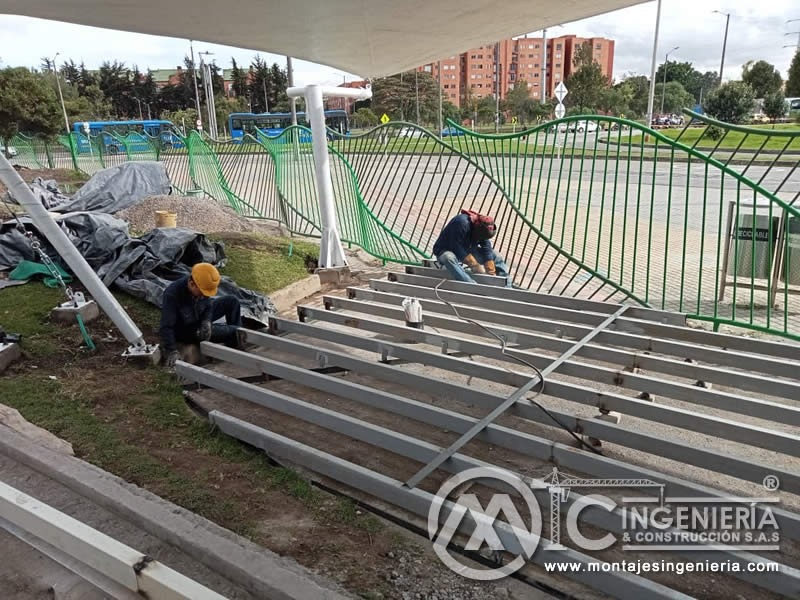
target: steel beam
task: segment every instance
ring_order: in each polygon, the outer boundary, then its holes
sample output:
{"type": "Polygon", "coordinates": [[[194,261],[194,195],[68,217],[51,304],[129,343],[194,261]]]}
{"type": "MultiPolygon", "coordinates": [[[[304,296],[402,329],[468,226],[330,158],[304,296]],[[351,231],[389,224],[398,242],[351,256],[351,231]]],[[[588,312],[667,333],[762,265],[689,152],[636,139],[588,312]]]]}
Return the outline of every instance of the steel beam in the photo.
{"type": "Polygon", "coordinates": [[[620,306],[615,313],[609,316],[592,331],[575,343],[562,354],[551,362],[538,373],[499,404],[492,408],[490,412],[476,423],[472,427],[421,469],[406,482],[407,486],[413,488],[458,450],[471,440],[490,423],[492,423],[538,384],[543,391],[546,377],[577,352],[592,339],[627,310],[629,306],[620,306]]]}
{"type": "MultiPolygon", "coordinates": [[[[794,379],[800,379],[800,362],[732,350],[610,330],[606,330],[597,336],[596,342],[603,345],[626,348],[659,354],[675,356],[682,360],[689,359],[794,379]]],[[[557,337],[579,338],[592,328],[588,326],[525,316],[459,305],[458,310],[463,317],[478,320],[484,323],[506,325],[518,330],[545,332],[557,337]]],[[[405,296],[371,289],[350,287],[347,298],[400,306],[405,296]]],[[[453,315],[452,308],[445,303],[434,300],[418,299],[427,315],[432,312],[453,315]]]]}
{"type": "MultiPolygon", "coordinates": [[[[270,454],[336,480],[355,489],[362,491],[418,516],[426,518],[435,496],[422,490],[404,488],[399,481],[272,432],[214,410],[209,416],[213,423],[222,431],[270,454]]],[[[565,576],[618,599],[638,600],[645,598],[670,600],[689,599],[686,595],[635,575],[610,572],[588,573],[583,569],[579,572],[564,572],[565,576]]],[[[530,559],[534,564],[571,562],[585,565],[596,560],[568,548],[557,553],[543,551],[541,543],[530,559]]],[[[507,551],[520,553],[519,539],[523,533],[498,520],[489,520],[507,551]]],[[[467,510],[459,526],[460,532],[470,535],[477,526],[475,518],[481,520],[485,515],[467,510]]],[[[445,502],[439,516],[441,523],[445,522],[455,505],[445,502]]]]}
{"type": "MultiPolygon", "coordinates": [[[[563,444],[526,433],[522,439],[525,441],[512,449],[517,452],[542,460],[549,461],[565,469],[585,473],[604,478],[641,478],[660,481],[666,485],[670,494],[683,496],[724,497],[718,490],[660,472],[596,454],[581,451],[563,444]]],[[[436,367],[472,375],[487,369],[495,369],[499,374],[507,371],[461,359],[455,359],[451,356],[410,348],[403,345],[316,327],[286,319],[270,318],[270,330],[277,335],[284,336],[293,333],[373,351],[383,355],[406,359],[412,362],[422,362],[436,367]],[[420,354],[425,354],[425,361],[420,361],[420,354]]],[[[782,532],[789,538],[800,540],[800,515],[780,508],[772,508],[782,532]]],[[[486,432],[488,443],[502,445],[502,436],[489,436],[494,430],[492,425],[486,432]]],[[[463,415],[450,413],[456,419],[462,419],[463,415]]]]}
{"type": "MultiPolygon", "coordinates": [[[[674,399],[779,422],[796,425],[800,424],[800,409],[784,404],[750,398],[730,393],[599,366],[588,363],[569,360],[561,364],[557,372],[562,375],[571,376],[592,381],[670,397],[674,399]]],[[[391,336],[401,340],[411,340],[440,347],[449,351],[462,351],[470,354],[517,364],[515,360],[503,353],[498,345],[380,322],[358,316],[353,316],[304,306],[297,308],[303,319],[309,318],[391,336]]],[[[527,351],[513,350],[514,354],[542,368],[551,362],[551,357],[527,351]]]]}
{"type": "MultiPolygon", "coordinates": [[[[450,411],[432,411],[430,405],[333,377],[313,373],[303,369],[243,352],[227,350],[220,346],[204,345],[204,352],[213,357],[227,360],[241,366],[246,366],[326,392],[377,408],[473,437],[484,431],[480,438],[494,437],[495,429],[489,429],[485,422],[450,411]]],[[[800,475],[790,471],[759,463],[711,449],[701,448],[666,438],[633,430],[601,420],[583,418],[555,409],[547,409],[567,429],[606,441],[749,481],[761,483],[767,475],[778,475],[782,489],[794,493],[800,493],[800,475]]],[[[504,433],[490,443],[519,452],[524,439],[519,432],[512,434],[510,429],[503,427],[500,431],[504,433]]],[[[525,418],[550,426],[555,425],[550,417],[532,404],[520,402],[519,410],[525,409],[525,418]]],[[[508,403],[499,398],[484,399],[482,406],[493,409],[491,415],[499,406],[505,407],[508,403]]],[[[256,339],[249,335],[248,341],[256,339]]],[[[413,484],[419,483],[412,478],[413,484]]]]}
{"type": "MultiPolygon", "coordinates": [[[[561,308],[572,311],[595,313],[602,316],[606,316],[615,312],[619,304],[552,295],[514,288],[501,287],[446,280],[438,289],[463,293],[488,299],[503,300],[561,308]]],[[[686,319],[684,314],[631,305],[627,318],[649,320],[662,323],[671,323],[677,325],[685,325],[686,319]]],[[[421,287],[433,288],[441,283],[442,277],[428,277],[401,273],[391,272],[387,274],[387,281],[421,287]]]]}
{"type": "MultiPolygon", "coordinates": [[[[178,363],[178,369],[181,374],[194,380],[201,379],[206,385],[328,429],[416,461],[426,463],[438,454],[438,447],[427,442],[276,392],[253,386],[235,379],[200,368],[178,363]]],[[[741,573],[735,575],[743,580],[781,594],[796,588],[798,581],[797,571],[781,564],[781,572],[770,578],[764,578],[755,573],[749,573],[743,568],[741,573]]],[[[621,509],[617,508],[612,511],[590,507],[581,511],[580,518],[583,523],[616,533],[623,533],[623,518],[621,509]]],[[[451,473],[457,473],[470,468],[499,468],[494,465],[466,455],[455,453],[439,467],[451,473]]],[[[706,558],[713,560],[737,562],[743,566],[751,562],[768,562],[763,558],[746,551],[714,551],[706,558]]],[[[546,506],[549,502],[549,492],[541,482],[519,475],[520,479],[529,484],[540,505],[546,506]]],[[[483,484],[506,493],[507,488],[496,480],[486,479],[483,484]]],[[[564,504],[566,508],[582,497],[574,491],[564,504]]],[[[230,352],[226,347],[204,344],[206,349],[213,346],[220,349],[223,354],[230,352]]],[[[694,551],[683,551],[685,557],[696,556],[694,551]]]]}
{"type": "MultiPolygon", "coordinates": [[[[410,265],[405,266],[405,273],[408,274],[428,277],[440,279],[446,279],[451,280],[449,273],[446,269],[433,267],[421,267],[410,265]]],[[[507,278],[485,274],[479,274],[471,273],[470,275],[478,284],[499,287],[506,287],[507,278]]]]}
{"type": "MultiPolygon", "coordinates": [[[[581,386],[550,380],[546,394],[606,410],[614,410],[656,422],[759,447],[765,447],[794,456],[800,454],[800,437],[715,417],[614,394],[599,393],[581,386]]],[[[252,332],[246,332],[247,342],[266,348],[289,353],[354,372],[407,386],[432,395],[450,397],[462,402],[492,410],[499,404],[501,398],[476,388],[392,367],[339,352],[294,340],[252,332]]],[[[514,385],[523,385],[529,380],[529,376],[494,367],[473,371],[460,360],[450,359],[450,370],[490,381],[514,385]]],[[[519,402],[509,410],[513,415],[550,426],[555,424],[537,407],[528,402],[519,402]]],[[[225,360],[216,348],[208,345],[202,347],[204,354],[225,360]]],[[[613,437],[622,445],[631,444],[631,438],[626,434],[613,437]]],[[[426,362],[429,353],[421,352],[415,355],[416,362],[426,362]]],[[[565,421],[575,420],[571,414],[555,411],[565,421]]],[[[584,431],[581,420],[575,424],[574,431],[584,431]]],[[[366,342],[362,348],[378,352],[377,345],[370,348],[366,342]]],[[[353,346],[353,340],[341,339],[340,343],[353,346]]],[[[257,363],[254,368],[261,370],[257,363]]]]}
{"type": "MultiPolygon", "coordinates": [[[[784,381],[769,377],[698,364],[603,346],[592,342],[580,348],[577,355],[586,358],[619,365],[629,369],[638,368],[697,381],[709,382],[750,391],[769,394],[790,399],[800,398],[800,382],[784,381]]],[[[508,344],[514,344],[517,349],[535,348],[557,352],[563,352],[570,348],[573,341],[501,327],[484,322],[484,326],[504,338],[508,344]]],[[[324,301],[326,309],[335,308],[403,321],[404,317],[402,309],[378,304],[357,301],[335,296],[325,296],[324,301]]],[[[426,323],[436,328],[487,337],[486,331],[462,319],[427,313],[423,316],[426,323]]],[[[464,317],[469,318],[459,307],[458,312],[464,317]]],[[[596,336],[595,340],[601,336],[602,332],[596,336]]],[[[592,331],[586,327],[586,333],[592,331]]]]}
{"type": "MultiPolygon", "coordinates": [[[[626,317],[617,320],[613,330],[640,335],[646,335],[727,349],[732,349],[755,354],[761,354],[787,360],[800,361],[800,345],[760,340],[746,337],[723,334],[682,326],[678,324],[662,323],[650,320],[626,317]]],[[[544,304],[531,304],[524,302],[487,297],[474,294],[439,289],[439,296],[458,305],[465,305],[527,317],[540,317],[572,323],[594,326],[602,320],[603,314],[566,309],[544,304]]],[[[370,280],[370,287],[375,290],[400,294],[417,298],[438,299],[432,287],[413,285],[382,280],[370,280]]],[[[610,308],[616,305],[606,304],[610,308]]]]}

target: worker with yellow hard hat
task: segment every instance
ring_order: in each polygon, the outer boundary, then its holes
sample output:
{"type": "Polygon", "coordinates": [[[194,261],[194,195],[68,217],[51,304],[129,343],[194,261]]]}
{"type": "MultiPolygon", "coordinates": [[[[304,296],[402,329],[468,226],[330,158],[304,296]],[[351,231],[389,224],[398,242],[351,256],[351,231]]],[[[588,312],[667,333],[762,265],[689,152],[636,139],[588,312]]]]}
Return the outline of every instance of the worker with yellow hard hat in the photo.
{"type": "Polygon", "coordinates": [[[216,297],[221,275],[214,266],[208,263],[199,263],[194,265],[190,274],[171,283],[163,293],[160,334],[167,367],[173,367],[178,357],[177,343],[198,343],[202,341],[220,342],[235,348],[238,344],[237,329],[242,326],[240,302],[233,296],[216,297]],[[214,322],[225,317],[225,325],[214,322]]]}

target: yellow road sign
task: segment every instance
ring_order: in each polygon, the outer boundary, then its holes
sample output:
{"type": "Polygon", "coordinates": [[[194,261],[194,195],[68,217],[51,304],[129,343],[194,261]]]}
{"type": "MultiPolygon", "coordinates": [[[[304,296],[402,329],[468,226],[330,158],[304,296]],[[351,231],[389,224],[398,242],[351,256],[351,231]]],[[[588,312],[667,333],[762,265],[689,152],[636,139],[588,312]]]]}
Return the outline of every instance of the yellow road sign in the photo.
{"type": "Polygon", "coordinates": [[[386,113],[384,113],[381,118],[380,120],[382,124],[385,124],[389,122],[390,120],[390,119],[386,113]]]}
{"type": "Polygon", "coordinates": [[[517,124],[518,122],[518,117],[514,116],[512,116],[511,120],[512,124],[517,124]]]}

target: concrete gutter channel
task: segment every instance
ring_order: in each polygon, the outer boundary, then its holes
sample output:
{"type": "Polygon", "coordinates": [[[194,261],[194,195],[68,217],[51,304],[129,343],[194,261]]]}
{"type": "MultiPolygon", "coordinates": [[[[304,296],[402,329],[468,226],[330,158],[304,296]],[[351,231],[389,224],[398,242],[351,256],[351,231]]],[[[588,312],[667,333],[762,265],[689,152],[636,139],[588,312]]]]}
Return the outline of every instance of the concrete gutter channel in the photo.
{"type": "MultiPolygon", "coordinates": [[[[82,512],[90,502],[104,509],[98,523],[88,523],[113,537],[115,533],[108,530],[131,525],[158,539],[149,541],[148,545],[156,544],[169,554],[175,550],[189,558],[184,574],[197,579],[220,593],[230,593],[232,598],[274,599],[278,600],[315,599],[336,600],[353,597],[332,582],[326,580],[288,558],[281,557],[199,516],[79,459],[52,451],[4,426],[0,426],[0,464],[7,463],[2,470],[4,479],[13,475],[12,460],[83,497],[65,502],[66,506],[57,508],[67,513],[82,512]],[[174,547],[164,550],[158,540],[174,547]]],[[[23,489],[34,484],[31,474],[17,474],[18,481],[8,482],[45,502],[54,502],[51,498],[42,495],[35,489],[23,489]]],[[[168,558],[162,561],[170,567],[168,558]]]]}

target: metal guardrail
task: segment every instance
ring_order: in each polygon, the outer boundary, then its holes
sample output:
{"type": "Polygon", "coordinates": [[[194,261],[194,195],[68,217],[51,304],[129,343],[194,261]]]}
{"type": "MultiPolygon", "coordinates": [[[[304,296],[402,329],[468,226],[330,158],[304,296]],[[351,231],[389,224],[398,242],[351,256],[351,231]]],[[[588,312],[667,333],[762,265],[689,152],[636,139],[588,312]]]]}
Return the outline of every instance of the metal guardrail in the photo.
{"type": "MultiPolygon", "coordinates": [[[[431,257],[433,243],[442,226],[464,206],[493,215],[500,226],[495,246],[508,262],[515,285],[538,292],[606,301],[624,301],[676,312],[719,326],[735,326],[800,340],[800,176],[798,159],[787,169],[788,151],[800,144],[800,131],[730,126],[688,112],[690,118],[676,139],[632,121],[598,115],[570,117],[511,134],[480,135],[449,121],[450,136],[441,138],[411,123],[392,122],[361,134],[343,136],[329,130],[332,178],[342,239],[386,261],[417,265],[431,257]],[[696,127],[697,122],[723,130],[712,152],[701,151],[696,127]],[[761,161],[759,150],[777,150],[761,161]],[[733,161],[738,150],[745,161],[733,161]]],[[[280,221],[293,233],[318,237],[320,230],[309,130],[295,125],[276,137],[246,135],[241,143],[219,142],[193,132],[171,148],[150,139],[151,150],[142,151],[141,140],[119,139],[127,151],[111,155],[96,140],[97,153],[80,152],[78,133],[53,145],[16,135],[17,163],[38,168],[71,157],[73,167],[89,173],[120,160],[157,158],[165,163],[174,186],[184,193],[205,193],[245,216],[280,221]]]]}

